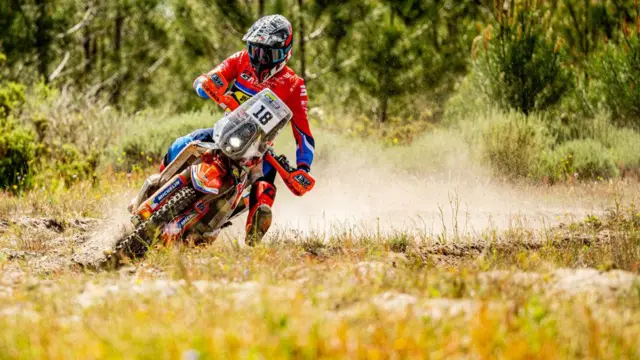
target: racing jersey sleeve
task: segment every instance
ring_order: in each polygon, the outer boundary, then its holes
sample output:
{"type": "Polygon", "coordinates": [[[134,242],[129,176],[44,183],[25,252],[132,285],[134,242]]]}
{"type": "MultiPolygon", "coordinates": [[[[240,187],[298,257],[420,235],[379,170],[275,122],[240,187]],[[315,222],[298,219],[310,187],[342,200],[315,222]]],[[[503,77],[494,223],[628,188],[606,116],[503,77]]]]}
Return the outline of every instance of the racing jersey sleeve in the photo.
{"type": "Polygon", "coordinates": [[[308,97],[306,87],[303,79],[298,78],[293,91],[287,105],[289,106],[293,113],[293,117],[291,122],[293,133],[297,147],[296,154],[297,166],[305,168],[309,170],[313,161],[315,150],[315,142],[310,130],[307,112],[308,108],[308,97]]]}
{"type": "MultiPolygon", "coordinates": [[[[216,84],[215,76],[223,77],[225,81],[223,83],[227,84],[235,80],[238,73],[238,70],[242,55],[247,50],[243,50],[232,55],[208,73],[207,74],[216,84]]],[[[205,91],[202,89],[201,82],[203,80],[204,74],[196,78],[193,84],[194,89],[201,98],[209,98],[205,91]]],[[[222,95],[226,90],[226,88],[219,90],[222,95]]]]}

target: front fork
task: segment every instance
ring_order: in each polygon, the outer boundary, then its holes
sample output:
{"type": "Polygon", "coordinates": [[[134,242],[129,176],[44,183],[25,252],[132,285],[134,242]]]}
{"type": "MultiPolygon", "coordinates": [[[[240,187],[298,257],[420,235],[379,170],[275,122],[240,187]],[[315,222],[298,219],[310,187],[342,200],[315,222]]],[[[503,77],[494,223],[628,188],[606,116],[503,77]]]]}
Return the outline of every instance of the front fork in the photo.
{"type": "Polygon", "coordinates": [[[137,226],[142,221],[149,219],[155,211],[159,209],[179,190],[185,187],[189,183],[190,177],[190,173],[186,170],[181,173],[177,174],[163,185],[157,191],[141,204],[138,207],[133,213],[132,222],[137,226]]]}

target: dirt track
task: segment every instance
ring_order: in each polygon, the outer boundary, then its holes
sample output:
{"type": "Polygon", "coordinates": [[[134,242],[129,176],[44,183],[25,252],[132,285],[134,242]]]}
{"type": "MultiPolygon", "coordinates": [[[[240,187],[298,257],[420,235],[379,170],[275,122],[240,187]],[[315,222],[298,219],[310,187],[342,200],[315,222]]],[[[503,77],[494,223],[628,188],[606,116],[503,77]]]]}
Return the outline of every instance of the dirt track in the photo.
{"type": "MultiPolygon", "coordinates": [[[[85,267],[91,269],[99,269],[103,264],[105,252],[112,248],[115,241],[131,227],[123,219],[107,221],[85,218],[74,219],[64,222],[49,218],[36,218],[22,217],[15,220],[5,220],[0,223],[0,233],[10,231],[19,233],[22,239],[34,238],[32,244],[16,238],[13,242],[23,249],[0,248],[0,254],[10,261],[22,261],[27,263],[31,269],[37,273],[50,273],[65,269],[85,267]]],[[[497,251],[504,254],[539,250],[547,245],[562,250],[588,245],[598,245],[608,242],[612,234],[610,230],[604,229],[594,232],[569,231],[563,223],[548,230],[520,229],[521,233],[516,239],[500,234],[489,241],[468,234],[448,241],[442,238],[434,237],[425,238],[423,233],[415,232],[402,233],[411,241],[417,244],[413,252],[422,262],[449,266],[481,257],[492,251],[497,251]]],[[[315,255],[326,256],[341,250],[330,246],[315,255]]],[[[283,237],[283,232],[277,232],[265,241],[277,241],[283,237]]],[[[223,247],[228,234],[217,242],[223,247]]]]}

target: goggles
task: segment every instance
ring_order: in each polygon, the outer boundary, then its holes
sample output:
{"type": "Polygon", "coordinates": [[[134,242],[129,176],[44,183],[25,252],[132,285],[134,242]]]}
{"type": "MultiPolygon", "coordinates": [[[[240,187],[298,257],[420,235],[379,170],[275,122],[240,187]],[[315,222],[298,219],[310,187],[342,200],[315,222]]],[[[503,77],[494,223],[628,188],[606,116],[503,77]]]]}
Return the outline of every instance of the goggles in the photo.
{"type": "Polygon", "coordinates": [[[287,53],[291,45],[285,49],[281,48],[269,48],[256,45],[248,43],[248,52],[250,59],[254,62],[265,65],[279,62],[285,59],[287,53]]]}

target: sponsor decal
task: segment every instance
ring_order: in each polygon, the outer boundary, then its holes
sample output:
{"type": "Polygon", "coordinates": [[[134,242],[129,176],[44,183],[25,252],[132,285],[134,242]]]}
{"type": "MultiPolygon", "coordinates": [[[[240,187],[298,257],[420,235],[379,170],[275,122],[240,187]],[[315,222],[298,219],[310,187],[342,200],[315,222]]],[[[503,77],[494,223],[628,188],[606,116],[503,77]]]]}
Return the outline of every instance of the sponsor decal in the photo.
{"type": "Polygon", "coordinates": [[[241,76],[241,78],[247,81],[250,81],[252,79],[252,75],[250,71],[249,70],[245,70],[240,76],[241,76]]]}
{"type": "Polygon", "coordinates": [[[180,229],[182,231],[189,222],[197,216],[197,213],[193,212],[183,217],[179,220],[177,221],[177,225],[180,229]]]}
{"type": "Polygon", "coordinates": [[[275,109],[280,109],[280,106],[276,98],[272,93],[268,92],[264,95],[265,100],[271,104],[275,109]]]}
{"type": "Polygon", "coordinates": [[[165,200],[168,199],[166,198],[185,183],[180,176],[171,183],[158,195],[153,199],[151,206],[152,210],[156,210],[159,205],[165,200]]]}
{"type": "Polygon", "coordinates": [[[199,213],[206,212],[208,209],[208,207],[205,203],[205,202],[201,200],[202,201],[197,202],[195,207],[197,212],[199,213]]]}
{"type": "Polygon", "coordinates": [[[217,88],[219,89],[224,86],[224,83],[221,78],[217,75],[219,74],[215,74],[211,76],[211,79],[216,87],[217,88]]]}
{"type": "Polygon", "coordinates": [[[297,174],[299,175],[294,176],[294,179],[305,188],[308,188],[310,185],[311,187],[311,182],[304,176],[301,174],[297,174]]]}
{"type": "Polygon", "coordinates": [[[239,103],[241,104],[245,102],[249,99],[250,99],[250,96],[249,96],[244,93],[240,91],[235,91],[237,92],[234,92],[235,97],[238,102],[239,103]]]}

